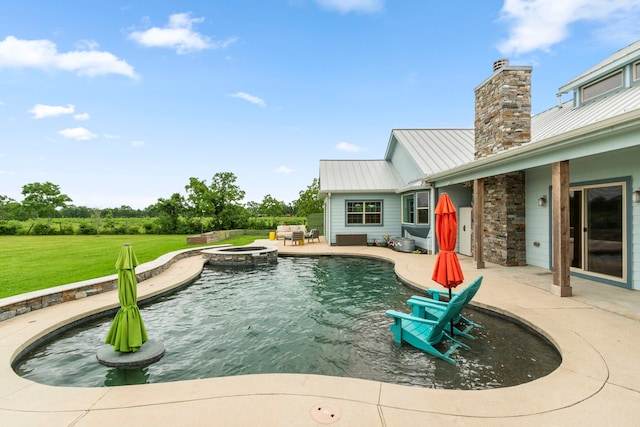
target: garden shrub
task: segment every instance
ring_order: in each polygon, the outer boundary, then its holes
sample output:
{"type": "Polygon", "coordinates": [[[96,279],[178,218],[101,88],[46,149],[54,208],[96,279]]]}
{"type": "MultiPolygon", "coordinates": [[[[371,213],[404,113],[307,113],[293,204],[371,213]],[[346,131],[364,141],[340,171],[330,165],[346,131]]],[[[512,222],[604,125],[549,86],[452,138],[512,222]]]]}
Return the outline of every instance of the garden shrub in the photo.
{"type": "Polygon", "coordinates": [[[38,235],[47,235],[51,233],[51,230],[49,226],[45,224],[39,223],[34,224],[34,225],[31,230],[31,234],[38,235]]]}
{"type": "Polygon", "coordinates": [[[80,225],[79,223],[77,234],[82,235],[93,235],[97,234],[97,230],[93,225],[86,223],[81,223],[80,225]]]}
{"type": "Polygon", "coordinates": [[[0,235],[13,235],[17,234],[20,227],[18,224],[3,221],[1,222],[0,223],[0,235]]]}

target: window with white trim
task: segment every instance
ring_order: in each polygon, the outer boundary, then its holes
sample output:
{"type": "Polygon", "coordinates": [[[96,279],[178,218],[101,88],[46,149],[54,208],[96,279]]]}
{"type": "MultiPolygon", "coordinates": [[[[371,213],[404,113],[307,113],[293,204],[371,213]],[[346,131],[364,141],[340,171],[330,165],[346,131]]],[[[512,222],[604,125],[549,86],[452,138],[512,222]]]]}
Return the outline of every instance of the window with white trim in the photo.
{"type": "Polygon", "coordinates": [[[346,203],[346,221],[347,225],[382,225],[382,200],[348,200],[346,203]]]}
{"type": "Polygon", "coordinates": [[[413,224],[415,215],[415,198],[413,193],[411,194],[407,194],[402,196],[402,223],[409,224],[413,224]]]}
{"type": "Polygon", "coordinates": [[[430,193],[426,191],[402,195],[402,223],[406,224],[429,225],[430,193]]]}
{"type": "Polygon", "coordinates": [[[425,191],[416,193],[416,197],[417,203],[416,202],[417,220],[417,225],[429,225],[429,219],[430,199],[429,191],[425,191]]]}

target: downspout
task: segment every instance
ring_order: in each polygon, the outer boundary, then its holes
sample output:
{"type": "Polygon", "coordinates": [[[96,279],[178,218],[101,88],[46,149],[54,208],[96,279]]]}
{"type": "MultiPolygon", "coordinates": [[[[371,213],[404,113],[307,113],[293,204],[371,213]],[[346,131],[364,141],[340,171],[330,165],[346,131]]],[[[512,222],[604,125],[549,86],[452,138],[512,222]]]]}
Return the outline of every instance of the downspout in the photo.
{"type": "Polygon", "coordinates": [[[325,205],[325,228],[324,232],[327,245],[331,246],[331,220],[330,222],[331,214],[331,193],[328,193],[326,198],[325,205]]]}

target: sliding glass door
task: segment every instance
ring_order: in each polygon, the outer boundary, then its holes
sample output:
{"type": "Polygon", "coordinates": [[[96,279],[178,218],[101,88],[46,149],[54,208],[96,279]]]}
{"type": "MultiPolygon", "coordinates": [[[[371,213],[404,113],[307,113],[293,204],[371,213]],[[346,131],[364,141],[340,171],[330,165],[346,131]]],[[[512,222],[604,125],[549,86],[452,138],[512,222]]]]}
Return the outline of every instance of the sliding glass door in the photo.
{"type": "Polygon", "coordinates": [[[625,280],[626,262],[626,255],[625,194],[625,183],[613,183],[609,184],[570,187],[570,212],[572,268],[576,270],[606,276],[620,280],[625,280]]]}

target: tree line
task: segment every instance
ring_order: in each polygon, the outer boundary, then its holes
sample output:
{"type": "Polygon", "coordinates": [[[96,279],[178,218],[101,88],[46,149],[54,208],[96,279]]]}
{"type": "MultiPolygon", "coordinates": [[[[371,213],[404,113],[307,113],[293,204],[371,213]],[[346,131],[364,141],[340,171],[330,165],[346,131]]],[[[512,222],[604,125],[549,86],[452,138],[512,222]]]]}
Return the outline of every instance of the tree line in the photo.
{"type": "Polygon", "coordinates": [[[319,181],[316,177],[306,189],[299,191],[299,198],[289,204],[277,200],[268,193],[261,202],[242,203],[245,193],[236,183],[237,178],[232,172],[219,172],[214,174],[210,181],[192,177],[185,186],[185,194],[175,193],[166,198],[159,198],[156,203],[142,209],[135,209],[125,205],[118,207],[103,209],[98,209],[85,206],[76,206],[68,195],[64,194],[59,186],[50,182],[37,182],[24,185],[21,193],[24,197],[22,201],[16,201],[5,195],[0,195],[0,234],[16,234],[18,226],[9,222],[14,221],[46,220],[46,224],[40,224],[33,234],[50,234],[62,232],[62,226],[58,232],[52,225],[52,220],[59,218],[87,219],[76,233],[83,234],[99,233],[100,229],[115,230],[115,218],[148,218],[140,232],[164,234],[186,234],[217,230],[274,228],[274,224],[259,218],[287,217],[305,217],[309,214],[322,212],[322,201],[318,198],[319,181]]]}

